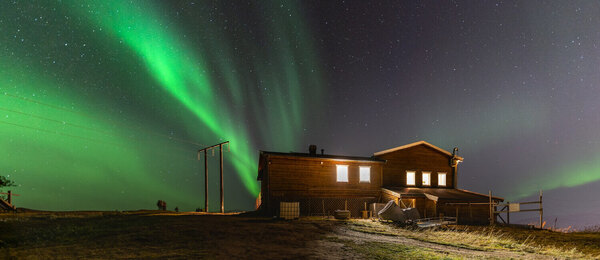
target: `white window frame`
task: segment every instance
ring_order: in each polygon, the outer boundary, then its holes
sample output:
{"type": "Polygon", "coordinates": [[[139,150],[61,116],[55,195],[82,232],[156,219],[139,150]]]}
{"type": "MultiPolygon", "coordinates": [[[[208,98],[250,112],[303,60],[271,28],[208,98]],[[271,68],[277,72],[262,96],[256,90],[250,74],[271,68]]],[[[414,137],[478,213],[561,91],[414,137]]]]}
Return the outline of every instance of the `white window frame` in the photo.
{"type": "Polygon", "coordinates": [[[447,185],[447,173],[445,172],[440,172],[436,173],[438,174],[438,186],[441,186],[446,187],[447,185]],[[444,180],[443,184],[439,184],[442,182],[440,181],[442,176],[444,176],[443,180],[444,180]]]}
{"type": "Polygon", "coordinates": [[[416,186],[416,171],[406,171],[406,185],[409,186],[416,186]],[[409,176],[412,175],[412,182],[409,181],[409,176]]]}
{"type": "Polygon", "coordinates": [[[431,172],[422,172],[422,186],[431,186],[431,172]],[[425,180],[427,180],[427,184],[426,182],[425,180]],[[427,176],[427,178],[424,177],[427,176]]]}
{"type": "Polygon", "coordinates": [[[371,166],[359,166],[359,182],[364,183],[370,183],[371,181],[371,172],[370,170],[371,166]],[[364,171],[366,172],[363,172],[364,171]]]}
{"type": "Polygon", "coordinates": [[[348,177],[348,165],[336,165],[336,181],[339,182],[343,182],[347,183],[349,182],[348,177]]]}

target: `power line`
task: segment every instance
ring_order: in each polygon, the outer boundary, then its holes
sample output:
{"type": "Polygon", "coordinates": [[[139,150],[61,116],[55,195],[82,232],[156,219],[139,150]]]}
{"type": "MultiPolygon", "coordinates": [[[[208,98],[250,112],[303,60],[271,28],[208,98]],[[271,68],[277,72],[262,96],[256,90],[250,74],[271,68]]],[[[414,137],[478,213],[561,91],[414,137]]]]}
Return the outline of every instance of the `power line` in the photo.
{"type": "Polygon", "coordinates": [[[40,119],[57,123],[64,125],[67,125],[83,129],[97,132],[109,135],[113,135],[103,130],[99,130],[92,128],[71,123],[65,122],[67,121],[62,121],[49,118],[27,113],[21,111],[4,108],[0,107],[0,110],[24,115],[40,119]]]}
{"type": "MultiPolygon", "coordinates": [[[[95,121],[95,119],[86,114],[79,112],[66,109],[66,108],[50,104],[25,97],[20,96],[11,94],[5,92],[4,96],[18,99],[38,105],[45,106],[55,109],[72,113],[91,119],[95,121]]],[[[161,136],[168,139],[190,144],[201,147],[205,145],[193,141],[175,137],[168,135],[150,132],[146,132],[153,135],[161,136]]],[[[46,118],[39,116],[18,111],[7,109],[1,109],[3,110],[22,114],[47,120],[61,123],[62,124],[66,122],[53,119],[46,118]]],[[[102,132],[102,130],[94,130],[91,128],[83,126],[78,126],[69,122],[68,124],[81,128],[99,132],[102,132]]],[[[119,123],[120,127],[127,128],[132,130],[139,131],[136,128],[119,123]]]]}
{"type": "Polygon", "coordinates": [[[104,141],[100,141],[93,139],[65,133],[54,131],[47,130],[35,127],[12,123],[4,121],[0,121],[0,123],[15,126],[24,128],[43,132],[60,135],[75,138],[77,138],[89,141],[100,143],[109,144],[124,148],[126,147],[123,147],[117,143],[106,142],[104,141]]]}
{"type": "MultiPolygon", "coordinates": [[[[102,141],[86,137],[79,136],[61,132],[57,131],[52,131],[40,128],[12,123],[4,121],[0,121],[0,124],[4,124],[19,127],[42,132],[59,135],[74,138],[85,140],[106,145],[110,145],[118,147],[125,149],[128,149],[128,147],[125,147],[118,143],[102,141]]],[[[183,152],[189,152],[189,150],[185,150],[180,148],[174,148],[183,152]]],[[[148,149],[153,152],[157,153],[157,150],[153,149],[148,149]]],[[[187,160],[194,161],[198,161],[195,159],[188,158],[190,159],[185,159],[187,160]]],[[[165,153],[161,153],[159,154],[163,154],[165,153]]]]}
{"type": "Polygon", "coordinates": [[[41,102],[25,97],[20,96],[11,94],[5,92],[4,95],[5,96],[23,100],[27,102],[30,102],[39,105],[47,106],[56,109],[66,111],[71,113],[80,114],[84,116],[87,116],[79,112],[66,109],[62,107],[54,105],[41,102]]]}
{"type": "MultiPolygon", "coordinates": [[[[24,115],[56,123],[63,125],[66,125],[78,128],[80,128],[85,130],[97,132],[102,134],[116,138],[118,137],[112,133],[108,131],[101,130],[94,128],[71,123],[65,121],[57,120],[46,117],[41,116],[20,111],[11,109],[4,108],[0,107],[0,110],[15,113],[24,115]]],[[[131,137],[127,136],[122,136],[133,140],[137,140],[131,137]]],[[[183,141],[176,138],[172,138],[178,141],[183,141]]],[[[151,133],[149,134],[153,134],[155,133],[151,133]]]]}

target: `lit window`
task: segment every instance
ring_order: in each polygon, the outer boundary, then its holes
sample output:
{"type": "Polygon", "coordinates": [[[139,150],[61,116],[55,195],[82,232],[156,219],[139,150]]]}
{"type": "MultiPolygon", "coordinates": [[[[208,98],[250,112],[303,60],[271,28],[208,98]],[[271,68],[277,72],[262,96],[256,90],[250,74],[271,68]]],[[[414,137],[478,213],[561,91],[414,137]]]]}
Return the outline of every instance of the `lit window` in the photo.
{"type": "Polygon", "coordinates": [[[414,186],[415,184],[415,171],[407,171],[406,179],[406,183],[407,185],[411,185],[414,186]]]}
{"type": "Polygon", "coordinates": [[[370,166],[361,166],[359,167],[360,171],[360,182],[370,182],[370,166]]]}
{"type": "Polygon", "coordinates": [[[438,172],[438,186],[446,186],[446,173],[440,172],[438,172]]]}
{"type": "Polygon", "coordinates": [[[337,165],[337,182],[348,182],[348,166],[346,165],[337,165]]]}
{"type": "Polygon", "coordinates": [[[431,173],[429,172],[423,172],[422,175],[422,185],[425,186],[430,186],[431,184],[431,173]]]}

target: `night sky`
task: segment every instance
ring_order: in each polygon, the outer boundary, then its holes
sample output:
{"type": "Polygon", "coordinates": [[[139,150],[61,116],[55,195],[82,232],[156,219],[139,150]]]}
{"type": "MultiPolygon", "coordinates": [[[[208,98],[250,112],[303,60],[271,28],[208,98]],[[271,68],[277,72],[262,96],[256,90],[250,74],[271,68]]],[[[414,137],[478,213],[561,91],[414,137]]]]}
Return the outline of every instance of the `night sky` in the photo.
{"type": "MultiPolygon", "coordinates": [[[[59,1],[52,4],[2,0],[0,9],[0,173],[17,182],[15,204],[21,207],[54,210],[119,210],[154,208],[158,198],[166,201],[170,209],[193,210],[203,206],[203,161],[197,161],[197,149],[227,140],[232,142],[225,150],[225,210],[251,210],[260,187],[256,180],[258,150],[305,152],[311,143],[329,154],[369,156],[375,152],[423,139],[449,151],[456,146],[465,160],[459,167],[459,187],[484,193],[490,190],[510,201],[533,200],[540,189],[544,190],[544,215],[549,222],[580,227],[600,224],[600,109],[600,2],[590,1],[467,1],[341,1],[264,1],[252,2],[208,1],[131,2],[119,1],[59,1]]],[[[210,210],[218,210],[218,150],[209,156],[210,210]]],[[[537,221],[535,212],[510,216],[525,223],[537,221]]]]}

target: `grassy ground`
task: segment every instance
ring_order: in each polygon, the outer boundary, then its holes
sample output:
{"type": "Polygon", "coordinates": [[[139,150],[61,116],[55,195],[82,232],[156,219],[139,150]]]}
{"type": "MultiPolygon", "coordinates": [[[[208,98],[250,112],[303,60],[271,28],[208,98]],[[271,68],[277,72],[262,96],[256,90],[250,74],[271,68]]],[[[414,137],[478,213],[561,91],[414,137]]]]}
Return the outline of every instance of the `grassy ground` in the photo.
{"type": "Polygon", "coordinates": [[[581,233],[561,233],[542,230],[531,230],[503,227],[471,227],[461,226],[449,228],[421,230],[368,220],[337,221],[320,218],[305,218],[295,221],[285,221],[241,215],[209,215],[194,213],[175,213],[151,211],[130,212],[45,212],[0,214],[0,259],[95,258],[140,258],[144,259],[161,258],[185,259],[190,258],[247,258],[273,259],[288,258],[373,259],[442,259],[489,258],[493,259],[514,258],[600,258],[600,233],[595,232],[581,233]]]}
{"type": "Polygon", "coordinates": [[[371,242],[358,243],[352,240],[335,237],[328,237],[330,240],[344,244],[345,247],[350,249],[357,253],[366,259],[463,259],[465,256],[443,252],[439,252],[427,248],[415,246],[409,246],[395,243],[371,241],[371,242]]]}
{"type": "Polygon", "coordinates": [[[268,258],[280,258],[289,254],[308,258],[308,242],[321,238],[331,224],[316,226],[308,222],[295,225],[285,221],[274,221],[270,219],[235,216],[164,213],[147,211],[142,212],[115,213],[111,212],[87,212],[38,214],[21,214],[0,216],[0,259],[9,257],[24,258],[62,258],[66,259],[79,258],[140,258],[144,259],[159,258],[249,258],[255,257],[268,258]]]}
{"type": "Polygon", "coordinates": [[[600,232],[584,232],[564,233],[547,230],[526,229],[513,227],[496,226],[492,227],[486,226],[455,226],[431,229],[419,229],[411,227],[400,227],[391,223],[384,223],[367,220],[354,220],[347,223],[350,229],[367,233],[372,233],[390,236],[398,236],[411,238],[416,240],[473,250],[490,251],[508,251],[540,254],[554,257],[600,259],[600,232]]]}

